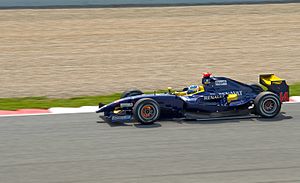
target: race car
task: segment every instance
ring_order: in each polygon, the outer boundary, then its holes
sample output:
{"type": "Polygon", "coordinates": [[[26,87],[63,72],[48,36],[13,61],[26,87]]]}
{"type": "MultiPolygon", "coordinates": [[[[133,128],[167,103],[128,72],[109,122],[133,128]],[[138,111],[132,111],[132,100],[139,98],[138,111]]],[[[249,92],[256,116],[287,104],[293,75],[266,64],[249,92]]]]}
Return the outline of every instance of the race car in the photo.
{"type": "Polygon", "coordinates": [[[289,101],[289,87],[286,81],[272,74],[266,74],[258,76],[260,84],[255,84],[249,85],[229,78],[212,76],[211,73],[204,73],[202,79],[202,85],[192,85],[185,88],[181,91],[172,92],[172,88],[168,88],[168,92],[159,94],[155,92],[152,94],[145,94],[139,90],[130,90],[123,93],[120,99],[106,105],[100,104],[97,113],[102,113],[101,118],[108,122],[127,122],[136,121],[146,125],[151,124],[160,119],[165,118],[175,118],[192,120],[205,119],[224,119],[224,117],[231,117],[245,115],[253,115],[265,118],[272,118],[280,113],[282,102],[289,101]],[[265,91],[261,85],[266,88],[265,91]]]}

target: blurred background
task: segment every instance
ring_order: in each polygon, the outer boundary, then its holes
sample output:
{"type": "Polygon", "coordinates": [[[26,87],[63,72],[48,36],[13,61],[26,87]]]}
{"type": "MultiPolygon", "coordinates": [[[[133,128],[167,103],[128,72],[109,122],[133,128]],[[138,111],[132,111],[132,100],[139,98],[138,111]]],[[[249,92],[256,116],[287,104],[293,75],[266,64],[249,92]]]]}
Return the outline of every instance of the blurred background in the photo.
{"type": "MultiPolygon", "coordinates": [[[[238,5],[180,6],[152,7],[91,8],[83,8],[90,5],[154,4],[191,3],[220,3],[219,0],[205,1],[190,0],[130,1],[78,0],[68,1],[0,0],[0,7],[5,8],[0,11],[0,98],[9,97],[39,96],[58,97],[68,97],[84,95],[98,95],[124,91],[129,88],[137,88],[148,91],[169,87],[180,88],[192,84],[199,84],[202,76],[202,72],[211,72],[215,75],[232,77],[234,79],[251,83],[258,83],[258,74],[267,73],[274,73],[287,80],[291,84],[300,81],[300,3],[238,5]],[[82,8],[62,9],[6,9],[15,6],[39,6],[82,5],[82,8]]],[[[234,1],[223,1],[222,3],[229,3],[234,1]]]]}

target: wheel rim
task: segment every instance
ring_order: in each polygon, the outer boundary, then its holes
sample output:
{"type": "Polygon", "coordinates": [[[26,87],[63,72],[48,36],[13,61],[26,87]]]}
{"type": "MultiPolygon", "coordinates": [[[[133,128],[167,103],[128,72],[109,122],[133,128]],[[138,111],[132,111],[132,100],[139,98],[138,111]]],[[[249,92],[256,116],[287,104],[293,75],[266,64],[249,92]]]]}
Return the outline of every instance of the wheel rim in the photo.
{"type": "Polygon", "coordinates": [[[266,100],[263,102],[262,108],[263,106],[263,111],[268,114],[271,114],[275,112],[278,106],[277,101],[276,103],[275,99],[271,98],[266,100]]]}
{"type": "Polygon", "coordinates": [[[141,116],[146,120],[150,120],[154,118],[156,114],[156,111],[154,106],[152,105],[144,105],[141,109],[141,116]]]}

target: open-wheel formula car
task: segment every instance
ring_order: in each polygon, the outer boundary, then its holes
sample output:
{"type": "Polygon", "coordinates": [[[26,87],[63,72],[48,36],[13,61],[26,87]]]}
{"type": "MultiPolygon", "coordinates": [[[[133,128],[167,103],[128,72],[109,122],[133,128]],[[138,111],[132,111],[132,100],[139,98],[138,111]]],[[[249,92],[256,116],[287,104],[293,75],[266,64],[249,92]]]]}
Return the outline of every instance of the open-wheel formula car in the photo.
{"type": "Polygon", "coordinates": [[[181,91],[172,92],[170,87],[169,92],[158,94],[155,92],[152,94],[144,94],[138,90],[131,90],[123,93],[120,99],[107,105],[99,104],[99,109],[95,112],[104,114],[100,117],[106,121],[111,122],[124,122],[137,121],[143,124],[150,124],[164,117],[195,120],[202,119],[221,119],[244,115],[252,115],[259,116],[263,118],[273,118],[280,112],[282,102],[289,101],[289,87],[284,80],[272,74],[260,75],[259,80],[261,85],[256,84],[250,85],[242,83],[226,77],[215,77],[208,73],[204,73],[202,80],[202,85],[199,86],[195,85],[185,88],[181,91]],[[264,90],[260,85],[264,86],[268,89],[264,90]]]}

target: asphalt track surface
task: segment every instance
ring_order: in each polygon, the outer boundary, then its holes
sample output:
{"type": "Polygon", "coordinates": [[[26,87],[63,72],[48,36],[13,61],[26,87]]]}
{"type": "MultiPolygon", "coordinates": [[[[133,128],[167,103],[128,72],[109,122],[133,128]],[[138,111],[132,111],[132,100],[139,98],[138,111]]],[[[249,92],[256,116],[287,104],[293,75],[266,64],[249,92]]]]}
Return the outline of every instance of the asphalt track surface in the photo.
{"type": "Polygon", "coordinates": [[[101,123],[96,114],[89,113],[83,114],[53,115],[18,117],[6,117],[0,118],[0,183],[59,183],[82,182],[86,183],[125,182],[140,182],[144,183],[161,182],[183,183],[192,182],[218,182],[239,183],[243,182],[270,183],[289,183],[300,182],[300,104],[284,104],[283,109],[283,114],[272,120],[250,119],[203,122],[163,121],[151,126],[146,126],[130,124],[113,126],[105,123],[101,123]]]}

